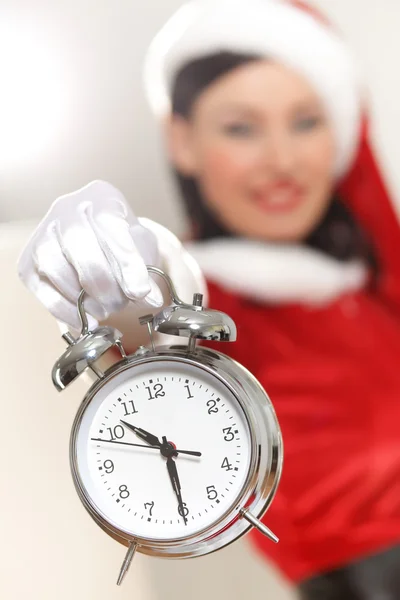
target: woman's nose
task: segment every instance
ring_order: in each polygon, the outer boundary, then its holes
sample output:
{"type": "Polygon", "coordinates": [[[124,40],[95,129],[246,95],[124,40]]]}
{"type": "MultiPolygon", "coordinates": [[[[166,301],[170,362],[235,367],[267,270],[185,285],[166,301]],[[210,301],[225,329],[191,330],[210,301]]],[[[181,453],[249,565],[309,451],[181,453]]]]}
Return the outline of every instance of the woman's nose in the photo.
{"type": "Polygon", "coordinates": [[[280,133],[272,136],[270,135],[266,141],[264,147],[264,155],[263,162],[268,169],[276,175],[283,175],[292,174],[296,163],[296,155],[292,139],[283,133],[280,133]]]}

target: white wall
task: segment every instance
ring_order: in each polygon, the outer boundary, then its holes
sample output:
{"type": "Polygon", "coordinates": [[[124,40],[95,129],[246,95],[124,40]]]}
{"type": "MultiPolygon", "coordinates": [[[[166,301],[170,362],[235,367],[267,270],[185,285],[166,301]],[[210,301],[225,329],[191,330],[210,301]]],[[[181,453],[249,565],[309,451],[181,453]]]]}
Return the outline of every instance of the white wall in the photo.
{"type": "MultiPolygon", "coordinates": [[[[183,227],[180,210],[174,199],[174,192],[163,158],[158,129],[146,104],[141,81],[141,66],[147,44],[168,15],[180,4],[182,0],[120,0],[114,2],[100,0],[2,0],[0,4],[0,72],[28,67],[26,91],[20,78],[7,85],[7,77],[0,78],[0,221],[41,216],[54,198],[97,178],[110,180],[125,193],[138,213],[158,219],[179,233],[183,227]],[[38,44],[51,62],[48,81],[40,59],[35,60],[35,48],[38,44]],[[23,35],[16,52],[2,35],[2,27],[15,36],[23,35]],[[61,113],[52,125],[51,94],[56,97],[61,113]],[[15,88],[23,90],[22,102],[11,97],[15,88]],[[18,131],[22,116],[26,125],[25,132],[18,131]],[[43,134],[34,136],[35,128],[43,134]]],[[[400,172],[397,166],[400,95],[400,78],[397,58],[400,52],[400,3],[395,0],[315,0],[313,4],[323,9],[342,30],[358,54],[365,70],[370,90],[377,144],[393,189],[400,197],[400,172]]]]}
{"type": "MultiPolygon", "coordinates": [[[[158,204],[167,223],[172,224],[176,221],[171,192],[167,191],[157,139],[157,129],[145,101],[141,81],[141,67],[146,46],[154,33],[174,8],[181,3],[177,0],[140,2],[136,0],[57,0],[1,0],[0,5],[0,73],[5,64],[28,65],[27,107],[34,119],[42,122],[47,139],[33,144],[28,131],[25,139],[32,152],[27,157],[23,143],[15,150],[9,135],[9,122],[15,113],[14,102],[7,102],[2,94],[11,94],[11,87],[0,80],[0,221],[41,216],[54,198],[97,178],[107,179],[122,189],[140,213],[156,217],[158,204]],[[44,83],[43,109],[36,101],[38,91],[30,73],[35,69],[43,80],[42,69],[30,58],[34,49],[33,35],[39,38],[35,41],[50,54],[53,64],[47,67],[51,80],[44,83]],[[48,136],[46,106],[50,94],[55,95],[62,106],[62,117],[55,127],[53,135],[48,136]],[[1,39],[2,27],[24,36],[17,49],[4,55],[1,39]],[[24,44],[27,56],[19,56],[24,44]],[[3,109],[4,103],[9,110],[7,115],[3,109]],[[8,134],[8,140],[4,136],[4,127],[8,134]]],[[[17,79],[12,83],[18,91],[22,87],[17,79]]]]}

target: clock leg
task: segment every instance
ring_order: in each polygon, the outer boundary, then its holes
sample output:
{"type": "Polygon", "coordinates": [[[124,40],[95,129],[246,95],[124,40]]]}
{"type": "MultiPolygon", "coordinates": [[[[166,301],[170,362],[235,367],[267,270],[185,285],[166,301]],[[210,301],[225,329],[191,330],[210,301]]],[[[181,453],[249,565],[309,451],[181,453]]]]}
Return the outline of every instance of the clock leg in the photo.
{"type": "Polygon", "coordinates": [[[279,538],[267,527],[258,519],[247,510],[245,509],[241,511],[242,517],[246,519],[249,522],[258,530],[274,542],[277,543],[279,542],[279,538]]]}
{"type": "Polygon", "coordinates": [[[136,542],[131,542],[131,543],[124,559],[120,572],[117,583],[118,586],[120,586],[129,568],[136,550],[137,546],[136,542]]]}

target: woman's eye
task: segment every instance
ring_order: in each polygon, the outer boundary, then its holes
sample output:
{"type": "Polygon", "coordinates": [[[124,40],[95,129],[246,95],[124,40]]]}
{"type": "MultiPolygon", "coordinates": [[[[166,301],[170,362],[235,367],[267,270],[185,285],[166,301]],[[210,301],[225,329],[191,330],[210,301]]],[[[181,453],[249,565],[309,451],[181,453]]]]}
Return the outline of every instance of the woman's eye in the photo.
{"type": "Polygon", "coordinates": [[[230,136],[239,137],[247,137],[254,134],[255,130],[254,126],[249,124],[243,123],[231,123],[233,124],[228,124],[223,127],[224,132],[230,136]]]}
{"type": "Polygon", "coordinates": [[[298,119],[294,122],[293,127],[295,131],[303,132],[304,131],[308,131],[313,129],[319,126],[321,122],[321,118],[319,117],[308,117],[306,118],[298,119]]]}

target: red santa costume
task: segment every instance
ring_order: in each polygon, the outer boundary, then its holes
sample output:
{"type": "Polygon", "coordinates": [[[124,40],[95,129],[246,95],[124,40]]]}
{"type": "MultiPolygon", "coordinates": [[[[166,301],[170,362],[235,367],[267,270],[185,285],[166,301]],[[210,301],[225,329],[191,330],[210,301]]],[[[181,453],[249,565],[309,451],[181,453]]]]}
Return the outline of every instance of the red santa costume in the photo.
{"type": "Polygon", "coordinates": [[[188,246],[208,280],[209,306],[227,312],[238,325],[238,342],[221,348],[247,367],[260,380],[272,398],[282,430],[285,447],[284,469],[278,493],[264,521],[281,539],[277,546],[255,533],[254,540],[262,552],[275,562],[288,578],[297,582],[400,543],[400,367],[400,227],[371,149],[367,127],[363,124],[361,95],[356,73],[342,40],[322,21],[295,4],[271,0],[227,1],[207,0],[186,4],[161,31],[150,49],[146,74],[151,99],[156,111],[167,111],[171,79],[181,65],[196,57],[221,50],[250,51],[273,58],[301,72],[311,82],[325,104],[337,137],[337,192],[372,240],[380,269],[373,283],[363,263],[340,263],[316,250],[300,247],[263,244],[248,240],[232,239],[193,243],[188,246]]]}

